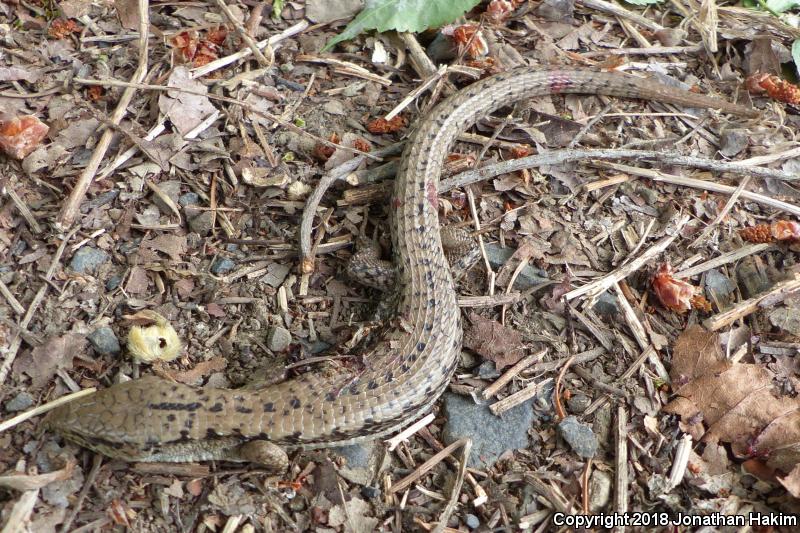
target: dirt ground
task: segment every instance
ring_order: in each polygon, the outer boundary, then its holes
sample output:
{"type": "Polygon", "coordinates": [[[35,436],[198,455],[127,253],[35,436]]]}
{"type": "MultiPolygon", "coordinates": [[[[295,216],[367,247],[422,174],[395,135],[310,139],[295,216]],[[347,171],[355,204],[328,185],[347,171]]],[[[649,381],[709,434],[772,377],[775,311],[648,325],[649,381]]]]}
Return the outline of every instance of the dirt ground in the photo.
{"type": "Polygon", "coordinates": [[[768,520],[743,524],[759,531],[798,531],[800,487],[800,401],[797,390],[800,353],[800,215],[797,87],[780,79],[795,72],[791,50],[799,31],[775,14],[752,8],[699,5],[689,0],[643,6],[587,1],[482,2],[444,31],[366,33],[320,52],[352,19],[345,2],[285,2],[232,1],[148,2],[149,38],[141,38],[137,1],[23,0],[0,3],[0,442],[0,532],[133,531],[556,531],[594,516],[593,529],[697,531],[700,525],[666,523],[683,516],[719,531],[744,530],[710,520],[768,520]],[[481,241],[481,259],[457,285],[465,330],[460,365],[427,424],[392,448],[381,440],[344,448],[291,452],[289,470],[278,475],[258,466],[225,462],[129,463],[95,454],[43,428],[40,407],[73,392],[152,374],[193,386],[234,388],[306,372],[339,371],[369,364],[368,348],[379,308],[394,298],[348,279],[344,269],[360,236],[374,238],[391,258],[387,216],[397,159],[414,124],[447,96],[481,78],[525,64],[536,67],[616,70],[756,108],[755,119],[673,105],[587,95],[550,95],[520,102],[481,120],[461,137],[448,156],[438,201],[441,224],[468,230],[481,241]],[[156,321],[156,347],[129,343],[130,331],[156,321]],[[465,171],[490,166],[481,180],[465,185],[465,171]]]}

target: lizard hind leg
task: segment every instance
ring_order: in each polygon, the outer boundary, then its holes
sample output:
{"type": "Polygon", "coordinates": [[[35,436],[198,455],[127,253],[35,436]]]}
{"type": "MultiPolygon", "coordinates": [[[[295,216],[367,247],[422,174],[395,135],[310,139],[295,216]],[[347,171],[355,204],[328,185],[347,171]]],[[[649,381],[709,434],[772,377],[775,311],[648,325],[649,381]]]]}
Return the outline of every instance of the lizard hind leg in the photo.
{"type": "Polygon", "coordinates": [[[287,453],[283,448],[272,442],[265,440],[257,439],[243,443],[231,452],[236,454],[239,461],[255,463],[262,466],[268,470],[277,474],[285,472],[288,468],[289,464],[287,453]]]}

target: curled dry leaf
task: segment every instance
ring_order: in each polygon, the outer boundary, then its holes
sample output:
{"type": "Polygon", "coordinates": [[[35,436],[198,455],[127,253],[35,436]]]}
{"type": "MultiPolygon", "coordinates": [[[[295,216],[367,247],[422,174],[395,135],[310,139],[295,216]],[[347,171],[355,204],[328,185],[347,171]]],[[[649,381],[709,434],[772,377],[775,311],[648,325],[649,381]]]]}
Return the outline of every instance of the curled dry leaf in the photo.
{"type": "Polygon", "coordinates": [[[493,320],[487,319],[473,312],[470,316],[470,326],[464,332],[464,346],[473,350],[488,360],[494,361],[498,370],[516,363],[524,356],[524,346],[520,333],[493,320]]]}
{"type": "Polygon", "coordinates": [[[664,307],[673,311],[680,313],[685,313],[691,309],[693,300],[697,291],[696,287],[685,281],[677,279],[672,276],[673,271],[671,267],[667,262],[660,266],[653,279],[652,286],[655,293],[658,299],[664,307]]]}
{"type": "Polygon", "coordinates": [[[698,440],[714,443],[730,443],[735,455],[741,458],[759,457],[765,459],[768,466],[786,472],[791,472],[800,461],[800,397],[784,396],[774,382],[775,375],[764,365],[752,364],[733,364],[724,358],[718,335],[698,326],[691,326],[676,340],[670,373],[676,398],[663,409],[667,412],[680,415],[682,428],[698,440]]]}

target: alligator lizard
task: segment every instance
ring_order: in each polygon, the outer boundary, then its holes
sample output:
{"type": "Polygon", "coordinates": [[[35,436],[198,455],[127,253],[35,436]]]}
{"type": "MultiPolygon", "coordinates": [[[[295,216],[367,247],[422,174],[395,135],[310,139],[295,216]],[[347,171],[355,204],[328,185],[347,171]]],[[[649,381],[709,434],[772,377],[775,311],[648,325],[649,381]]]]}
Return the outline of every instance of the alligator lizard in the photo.
{"type": "Polygon", "coordinates": [[[262,442],[269,448],[326,447],[374,437],[397,430],[430,408],[446,387],[459,359],[462,333],[454,286],[442,248],[439,230],[437,189],[444,158],[458,135],[480,117],[500,107],[534,96],[567,93],[596,94],[665,102],[750,116],[756,114],[752,109],[623,74],[576,70],[539,71],[531,67],[505,72],[469,86],[444,101],[422,119],[407,144],[399,166],[390,210],[394,260],[397,268],[400,296],[396,314],[378,341],[365,356],[365,368],[309,373],[256,391],[189,387],[152,376],[113,386],[55,409],[46,420],[47,427],[82,445],[113,458],[142,461],[185,461],[219,459],[267,461],[251,452],[262,442]]]}

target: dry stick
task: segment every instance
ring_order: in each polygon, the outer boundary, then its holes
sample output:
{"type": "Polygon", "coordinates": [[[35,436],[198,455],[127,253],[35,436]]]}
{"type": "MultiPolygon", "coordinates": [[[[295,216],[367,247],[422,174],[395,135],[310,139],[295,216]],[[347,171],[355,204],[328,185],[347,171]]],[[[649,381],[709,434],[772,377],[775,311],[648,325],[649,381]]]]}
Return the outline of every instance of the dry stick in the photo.
{"type": "Polygon", "coordinates": [[[268,67],[272,65],[272,61],[266,58],[259,48],[258,45],[248,33],[242,24],[231,11],[229,7],[225,4],[224,0],[216,0],[217,5],[228,20],[234,27],[234,29],[256,58],[261,65],[268,67]]]}
{"type": "Polygon", "coordinates": [[[98,474],[103,461],[103,456],[100,454],[94,454],[93,461],[91,469],[84,482],[84,484],[75,502],[69,515],[63,523],[61,529],[61,533],[66,533],[71,530],[71,526],[81,508],[84,501],[89,491],[93,486],[98,474]]]}
{"type": "Polygon", "coordinates": [[[494,415],[498,416],[507,411],[535,396],[547,385],[552,381],[551,377],[538,383],[534,383],[509,396],[490,405],[489,408],[494,415]]]}
{"type": "MultiPolygon", "coordinates": [[[[227,66],[241,59],[248,57],[253,53],[251,49],[247,48],[236,53],[216,60],[206,65],[191,70],[192,79],[200,78],[211,72],[227,66]]],[[[279,34],[261,41],[256,44],[257,48],[261,49],[272,45],[281,40],[283,40],[305,31],[309,26],[308,22],[304,20],[288,28],[279,34]]],[[[221,83],[227,80],[218,80],[221,83]]]]}
{"type": "Polygon", "coordinates": [[[608,13],[632,21],[641,26],[654,32],[663,31],[665,28],[657,23],[638,14],[630,11],[617,4],[600,0],[579,0],[579,4],[589,9],[592,9],[608,13]]]}
{"type": "Polygon", "coordinates": [[[654,259],[671,245],[674,240],[679,236],[681,230],[691,218],[687,215],[683,215],[678,221],[672,235],[667,235],[654,244],[652,247],[645,251],[639,256],[628,263],[620,267],[603,277],[583,286],[566,293],[563,297],[568,301],[583,295],[587,295],[591,299],[601,294],[626,277],[654,259]]]}
{"type": "Polygon", "coordinates": [[[457,302],[458,306],[464,308],[487,307],[493,307],[501,305],[510,305],[516,303],[525,297],[522,293],[514,291],[506,293],[482,296],[460,296],[457,302]]]}
{"type": "MultiPolygon", "coordinates": [[[[115,131],[108,127],[103,133],[90,159],[58,216],[55,224],[61,231],[65,231],[73,225],[85,195],[113,139],[115,131]]],[[[137,84],[143,81],[147,72],[148,54],[149,4],[148,0],[138,0],[138,11],[140,20],[139,27],[140,36],[138,50],[139,59],[136,71],[131,78],[131,82],[137,84]]],[[[113,124],[119,124],[124,116],[136,90],[134,87],[127,87],[123,92],[116,108],[109,119],[113,124]]],[[[4,376],[0,375],[0,383],[4,376]]]]}
{"type": "Polygon", "coordinates": [[[795,274],[793,278],[776,284],[770,289],[764,293],[739,303],[733,308],[713,316],[705,320],[703,324],[708,329],[712,331],[716,331],[729,325],[735,321],[755,312],[760,308],[765,307],[779,303],[787,298],[800,292],[800,274],[795,274]]]}
{"type": "Polygon", "coordinates": [[[447,65],[442,65],[434,74],[430,76],[420,85],[410,92],[408,94],[403,100],[384,117],[387,121],[392,119],[399,114],[421,94],[445,75],[447,71],[447,65]]]}
{"type": "Polygon", "coordinates": [[[40,234],[43,230],[36,220],[29,208],[19,196],[14,189],[9,186],[5,186],[4,191],[11,199],[17,209],[23,217],[28,225],[32,233],[36,234],[40,234]]]}
{"type": "MultiPolygon", "coordinates": [[[[729,172],[735,174],[789,181],[800,180],[797,174],[747,164],[719,161],[696,157],[675,155],[662,152],[643,150],[606,149],[602,150],[560,150],[507,161],[464,172],[442,181],[439,188],[439,192],[446,192],[452,189],[488,179],[495,176],[533,167],[561,164],[583,160],[603,160],[626,159],[638,161],[649,160],[663,164],[684,166],[719,172],[729,172]]],[[[699,180],[694,180],[701,183],[709,183],[699,180]]]]}
{"type": "Polygon", "coordinates": [[[414,471],[389,489],[389,494],[393,494],[403,490],[418,480],[454,451],[470,442],[470,446],[472,441],[468,438],[462,438],[444,448],[422,464],[414,471]]]}
{"type": "Polygon", "coordinates": [[[680,271],[673,274],[674,278],[689,278],[726,264],[735,262],[745,257],[769,250],[778,248],[774,244],[764,243],[746,245],[733,251],[725,253],[715,258],[686,269],[680,271]]]}
{"type": "Polygon", "coordinates": [[[484,399],[488,399],[493,396],[523,370],[535,362],[539,360],[548,352],[546,348],[524,357],[502,375],[493,383],[481,392],[484,399]]]}
{"type": "Polygon", "coordinates": [[[398,35],[406,46],[411,60],[411,65],[421,78],[426,78],[435,74],[437,70],[436,66],[419,43],[413,33],[402,32],[398,35]]]}
{"type": "MultiPolygon", "coordinates": [[[[19,329],[25,330],[32,319],[48,288],[48,283],[54,275],[68,242],[74,235],[78,231],[78,227],[74,227],[70,232],[62,241],[58,248],[44,277],[45,281],[37,292],[29,306],[27,311],[19,324],[19,329]]],[[[0,367],[0,385],[4,382],[10,370],[22,341],[22,336],[17,336],[11,343],[5,359],[0,367]]]]}
{"type": "Polygon", "coordinates": [[[750,179],[750,176],[746,176],[731,195],[723,209],[719,212],[712,222],[708,224],[697,238],[693,242],[689,244],[689,248],[693,248],[705,243],[704,242],[713,230],[715,226],[721,222],[727,215],[736,203],[741,194],[749,183],[750,179]]]}
{"type": "MultiPolygon", "coordinates": [[[[723,185],[708,181],[665,174],[656,171],[623,165],[619,164],[598,162],[597,165],[603,167],[628,173],[633,175],[650,179],[654,181],[667,183],[727,194],[733,194],[737,188],[731,186],[723,185]]],[[[800,207],[789,203],[780,201],[760,194],[742,190],[741,197],[773,208],[787,212],[795,216],[800,216],[800,207]]]]}
{"type": "MultiPolygon", "coordinates": [[[[628,459],[627,442],[627,412],[624,405],[620,405],[617,410],[616,447],[615,489],[614,508],[615,513],[621,516],[627,513],[628,505],[628,467],[627,463],[628,459]]],[[[625,528],[616,527],[615,530],[623,532],[625,528]]]]}
{"type": "Polygon", "coordinates": [[[467,473],[467,464],[471,450],[472,444],[472,440],[468,437],[457,440],[463,444],[463,449],[457,477],[451,491],[450,497],[446,506],[440,515],[437,526],[433,529],[432,533],[440,533],[444,530],[449,519],[455,509],[457,501],[462,489],[464,480],[467,473]]]}
{"type": "Polygon", "coordinates": [[[35,505],[38,500],[40,489],[36,489],[25,491],[10,509],[7,517],[7,521],[5,525],[0,531],[0,533],[16,533],[26,531],[35,505]]]}
{"type": "Polygon", "coordinates": [[[553,397],[555,405],[554,405],[556,414],[559,420],[563,420],[566,416],[566,413],[561,402],[561,384],[564,376],[567,370],[572,364],[574,362],[575,356],[573,355],[565,362],[558,374],[555,383],[554,395],[553,397]]]}
{"type": "Polygon", "coordinates": [[[0,280],[0,292],[7,301],[11,307],[13,311],[19,315],[23,315],[25,312],[25,308],[21,304],[11,292],[5,283],[0,280]]]}
{"type": "Polygon", "coordinates": [[[95,392],[96,388],[91,387],[77,392],[65,395],[43,405],[38,406],[0,423],[0,433],[5,431],[23,422],[47,412],[59,406],[81,397],[86,396],[95,392]]]}
{"type": "Polygon", "coordinates": [[[662,55],[687,54],[694,54],[703,50],[703,45],[690,45],[688,46],[656,46],[645,48],[622,48],[616,49],[608,48],[601,50],[578,54],[583,58],[606,57],[609,55],[662,55]]]}

